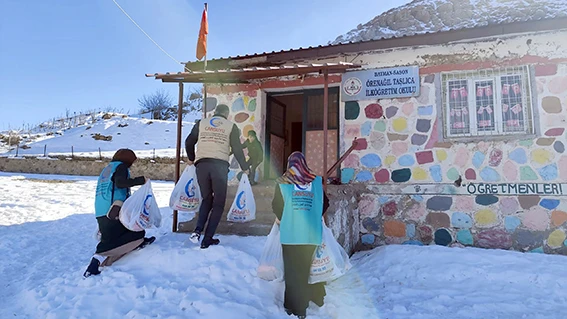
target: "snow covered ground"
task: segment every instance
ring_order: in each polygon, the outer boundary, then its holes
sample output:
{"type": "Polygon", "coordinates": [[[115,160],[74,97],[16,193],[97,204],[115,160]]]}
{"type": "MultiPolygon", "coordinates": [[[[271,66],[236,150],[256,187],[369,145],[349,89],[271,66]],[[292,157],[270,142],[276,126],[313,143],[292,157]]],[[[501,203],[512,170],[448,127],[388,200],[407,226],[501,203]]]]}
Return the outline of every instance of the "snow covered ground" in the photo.
{"type": "MultiPolygon", "coordinates": [[[[94,236],[96,224],[93,214],[94,177],[0,174],[0,304],[0,318],[287,318],[282,307],[283,283],[263,281],[256,277],[256,268],[266,237],[220,236],[221,245],[202,250],[187,241],[188,234],[171,234],[171,211],[166,207],[173,183],[153,182],[153,188],[165,219],[162,228],[150,232],[158,238],[153,245],[129,255],[103,271],[101,275],[85,279],[81,277],[96,244],[94,236]]],[[[310,318],[564,318],[567,301],[567,257],[467,248],[387,246],[353,256],[353,268],[343,277],[327,286],[326,305],[320,309],[313,306],[307,311],[310,318]]]]}

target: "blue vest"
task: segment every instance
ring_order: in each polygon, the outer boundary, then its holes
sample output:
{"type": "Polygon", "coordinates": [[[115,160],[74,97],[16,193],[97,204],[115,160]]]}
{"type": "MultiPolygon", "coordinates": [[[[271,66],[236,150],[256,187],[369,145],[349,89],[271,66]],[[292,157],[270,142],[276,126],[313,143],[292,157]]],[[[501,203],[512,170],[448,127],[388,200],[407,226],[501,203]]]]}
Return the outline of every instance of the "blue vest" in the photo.
{"type": "Polygon", "coordinates": [[[280,240],[282,244],[293,245],[320,245],[322,241],[322,221],[323,195],[322,178],[318,175],[310,185],[300,186],[292,184],[279,184],[284,202],[284,206],[282,218],[280,225],[280,240]]]}
{"type": "MultiPolygon", "coordinates": [[[[112,203],[112,194],[113,184],[112,177],[115,173],[116,169],[122,162],[117,161],[113,161],[107,166],[103,169],[99,177],[96,190],[95,203],[95,213],[96,217],[105,216],[110,208],[112,203]]],[[[124,201],[129,195],[129,188],[122,188],[114,187],[114,200],[119,200],[124,201]]],[[[128,176],[129,178],[129,171],[128,176]]]]}

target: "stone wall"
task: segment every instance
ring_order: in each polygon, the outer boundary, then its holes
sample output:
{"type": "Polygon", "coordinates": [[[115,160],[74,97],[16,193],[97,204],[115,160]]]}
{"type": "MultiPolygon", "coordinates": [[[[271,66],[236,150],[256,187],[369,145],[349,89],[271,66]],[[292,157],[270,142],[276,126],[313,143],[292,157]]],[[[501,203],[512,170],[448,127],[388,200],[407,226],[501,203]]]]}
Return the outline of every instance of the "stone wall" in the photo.
{"type": "MultiPolygon", "coordinates": [[[[91,176],[98,176],[104,167],[109,163],[109,159],[103,160],[73,160],[49,158],[10,158],[2,157],[0,160],[0,171],[9,172],[44,174],[74,175],[91,176]]],[[[138,159],[132,167],[131,172],[132,176],[145,176],[153,180],[160,180],[173,181],[175,168],[171,161],[166,161],[165,163],[161,163],[150,160],[142,159],[138,159]]],[[[183,163],[181,169],[184,169],[183,163]]]]}

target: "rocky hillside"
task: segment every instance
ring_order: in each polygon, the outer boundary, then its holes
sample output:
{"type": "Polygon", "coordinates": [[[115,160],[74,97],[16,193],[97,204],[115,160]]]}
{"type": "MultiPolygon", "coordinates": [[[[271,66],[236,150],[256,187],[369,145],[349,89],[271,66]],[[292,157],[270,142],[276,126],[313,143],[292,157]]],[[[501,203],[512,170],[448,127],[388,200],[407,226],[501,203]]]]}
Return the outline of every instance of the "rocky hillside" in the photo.
{"type": "Polygon", "coordinates": [[[522,21],[527,21],[560,17],[567,17],[567,0],[415,0],[408,4],[388,11],[361,25],[346,34],[340,36],[331,43],[336,44],[350,41],[355,42],[417,34],[483,26],[490,24],[501,24],[522,21]]]}

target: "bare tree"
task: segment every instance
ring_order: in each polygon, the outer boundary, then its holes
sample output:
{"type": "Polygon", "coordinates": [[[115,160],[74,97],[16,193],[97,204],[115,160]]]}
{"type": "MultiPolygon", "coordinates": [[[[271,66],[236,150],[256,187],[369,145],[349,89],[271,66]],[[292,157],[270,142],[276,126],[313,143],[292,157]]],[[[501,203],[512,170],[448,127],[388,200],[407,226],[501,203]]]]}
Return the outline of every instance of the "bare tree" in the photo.
{"type": "Polygon", "coordinates": [[[173,105],[173,101],[168,92],[161,90],[159,90],[154,93],[149,95],[144,95],[137,100],[141,109],[140,110],[141,113],[152,113],[152,119],[157,119],[159,120],[164,119],[164,112],[173,105]]]}

